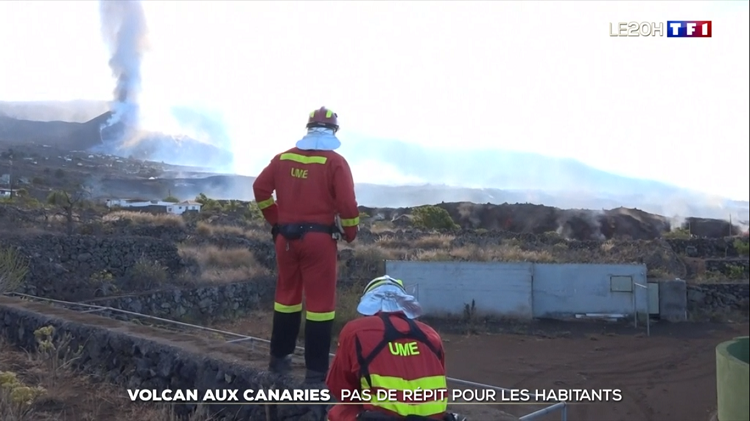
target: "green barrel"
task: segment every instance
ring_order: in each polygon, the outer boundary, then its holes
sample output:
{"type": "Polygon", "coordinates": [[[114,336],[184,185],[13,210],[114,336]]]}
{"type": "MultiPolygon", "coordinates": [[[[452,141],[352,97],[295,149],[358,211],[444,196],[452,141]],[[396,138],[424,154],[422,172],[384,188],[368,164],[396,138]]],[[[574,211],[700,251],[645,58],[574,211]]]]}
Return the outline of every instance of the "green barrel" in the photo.
{"type": "Polygon", "coordinates": [[[750,356],[749,343],[749,337],[745,336],[718,344],[716,351],[718,421],[750,421],[749,392],[750,381],[748,367],[748,361],[750,356]]]}

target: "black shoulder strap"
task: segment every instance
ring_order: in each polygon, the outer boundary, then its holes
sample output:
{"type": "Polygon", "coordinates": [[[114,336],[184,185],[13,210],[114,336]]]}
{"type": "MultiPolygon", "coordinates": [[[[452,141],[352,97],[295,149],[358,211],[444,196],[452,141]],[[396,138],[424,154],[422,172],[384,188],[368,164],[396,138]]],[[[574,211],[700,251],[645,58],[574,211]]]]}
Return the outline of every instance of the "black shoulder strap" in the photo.
{"type": "Polygon", "coordinates": [[[441,351],[433,345],[427,336],[417,325],[413,320],[400,313],[380,313],[380,318],[384,324],[384,337],[365,358],[362,352],[362,346],[357,336],[355,342],[358,362],[360,366],[360,374],[372,388],[371,378],[369,370],[369,366],[376,356],[380,354],[389,343],[401,339],[413,339],[424,344],[441,360],[443,356],[441,351]],[[409,326],[409,331],[405,332],[401,332],[396,329],[390,318],[397,317],[407,322],[409,326]]]}

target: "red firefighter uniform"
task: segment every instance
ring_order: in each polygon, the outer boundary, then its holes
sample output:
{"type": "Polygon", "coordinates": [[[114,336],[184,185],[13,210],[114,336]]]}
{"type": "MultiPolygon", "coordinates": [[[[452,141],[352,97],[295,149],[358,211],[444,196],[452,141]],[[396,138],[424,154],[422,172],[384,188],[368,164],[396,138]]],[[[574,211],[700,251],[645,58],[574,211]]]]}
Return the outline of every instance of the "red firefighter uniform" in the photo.
{"type": "Polygon", "coordinates": [[[362,411],[380,412],[401,419],[410,415],[427,419],[444,420],[447,413],[447,394],[440,396],[438,390],[446,391],[445,361],[442,342],[437,332],[425,324],[408,318],[401,312],[390,313],[380,312],[373,316],[368,316],[349,322],[340,333],[338,349],[327,378],[326,383],[333,397],[341,402],[356,402],[356,399],[342,399],[341,390],[370,390],[371,401],[360,405],[335,405],[328,411],[328,421],[354,421],[362,411]],[[430,400],[408,400],[399,392],[399,402],[377,400],[377,389],[404,390],[435,390],[435,397],[430,400]]]}
{"type": "MultiPolygon", "coordinates": [[[[341,235],[334,221],[338,214],[345,241],[351,242],[356,238],[359,220],[352,175],[347,161],[333,150],[305,149],[295,147],[275,156],[270,163],[259,175],[253,185],[255,199],[266,220],[274,227],[278,272],[274,309],[274,324],[271,341],[271,370],[281,372],[289,369],[289,357],[294,351],[300,326],[304,290],[306,311],[305,340],[307,370],[315,372],[321,383],[328,369],[331,332],[336,305],[337,255],[336,235],[341,235]],[[274,361],[287,360],[284,368],[276,367],[274,361]],[[272,195],[275,190],[276,201],[272,195]]],[[[311,113],[308,123],[309,137],[317,130],[328,131],[328,137],[338,142],[333,135],[338,129],[336,114],[324,108],[311,113]]]]}

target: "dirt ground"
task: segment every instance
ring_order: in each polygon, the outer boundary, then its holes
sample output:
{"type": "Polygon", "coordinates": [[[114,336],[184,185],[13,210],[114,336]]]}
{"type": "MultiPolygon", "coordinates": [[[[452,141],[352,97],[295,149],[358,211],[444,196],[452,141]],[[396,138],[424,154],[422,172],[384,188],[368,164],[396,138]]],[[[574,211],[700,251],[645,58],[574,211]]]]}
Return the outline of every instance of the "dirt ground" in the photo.
{"type": "MultiPolygon", "coordinates": [[[[644,330],[622,325],[588,322],[540,322],[532,325],[507,325],[506,332],[494,333],[472,329],[472,334],[444,333],[466,328],[454,324],[434,325],[443,335],[447,355],[448,375],[455,378],[508,388],[527,389],[622,389],[623,401],[617,402],[570,405],[567,419],[578,421],[630,421],[709,420],[715,408],[715,348],[718,343],[737,336],[748,335],[748,322],[734,324],[654,323],[650,337],[645,337],[644,330]]],[[[0,419],[7,421],[87,420],[110,419],[117,421],[134,419],[167,421],[174,418],[162,409],[141,407],[128,402],[122,390],[67,371],[57,362],[51,362],[0,343],[0,371],[16,373],[24,385],[45,387],[46,391],[33,407],[34,413],[25,417],[8,416],[7,399],[0,395],[0,419]]],[[[222,344],[227,339],[213,333],[202,337],[196,332],[160,332],[157,340],[177,342],[189,349],[199,348],[211,354],[242,355],[249,363],[264,364],[267,348],[263,343],[256,345],[257,352],[248,352],[244,346],[222,344]]],[[[506,414],[521,416],[543,407],[539,405],[473,405],[452,407],[472,421],[490,419],[500,421],[515,419],[506,414]]],[[[233,322],[216,324],[211,327],[240,334],[269,338],[271,319],[269,313],[257,313],[233,322]]],[[[46,308],[46,312],[66,313],[66,317],[138,335],[154,335],[153,328],[79,313],[72,314],[64,309],[46,308]]],[[[539,420],[560,420],[560,413],[552,413],[539,420]]],[[[15,305],[31,308],[42,304],[23,302],[15,305]]],[[[466,388],[459,384],[452,384],[452,388],[466,388]]]]}
{"type": "MultiPolygon", "coordinates": [[[[581,404],[574,404],[568,407],[568,419],[579,421],[663,421],[668,420],[705,421],[710,419],[716,405],[715,364],[715,347],[719,343],[737,336],[748,335],[749,327],[747,323],[736,324],[654,323],[650,337],[646,337],[643,329],[636,330],[631,326],[585,322],[542,322],[530,329],[531,334],[497,333],[464,335],[444,333],[449,377],[509,388],[532,389],[622,389],[621,402],[581,404]]],[[[500,410],[520,417],[548,405],[499,405],[494,408],[483,406],[459,406],[454,409],[470,416],[470,420],[496,418],[500,410]]],[[[246,319],[214,326],[228,331],[267,338],[270,331],[270,315],[258,314],[246,319]]],[[[539,420],[560,420],[560,412],[542,416],[539,420]]]]}

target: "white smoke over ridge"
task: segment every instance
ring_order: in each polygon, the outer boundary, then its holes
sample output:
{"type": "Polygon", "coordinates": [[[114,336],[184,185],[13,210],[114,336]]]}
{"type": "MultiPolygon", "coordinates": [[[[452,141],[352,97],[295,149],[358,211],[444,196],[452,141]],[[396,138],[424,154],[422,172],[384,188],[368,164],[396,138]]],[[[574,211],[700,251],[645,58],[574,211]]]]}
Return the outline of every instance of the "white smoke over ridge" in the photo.
{"type": "Polygon", "coordinates": [[[102,36],[111,53],[109,64],[117,83],[114,92],[114,103],[112,107],[112,115],[104,127],[109,127],[120,122],[124,131],[118,134],[121,140],[138,127],[139,118],[138,95],[140,91],[141,77],[141,60],[146,47],[147,25],[142,5],[139,0],[100,0],[100,12],[102,36]]]}

